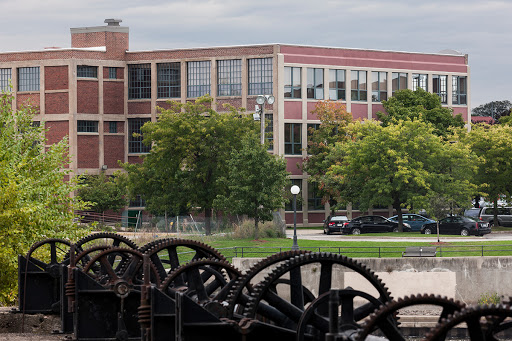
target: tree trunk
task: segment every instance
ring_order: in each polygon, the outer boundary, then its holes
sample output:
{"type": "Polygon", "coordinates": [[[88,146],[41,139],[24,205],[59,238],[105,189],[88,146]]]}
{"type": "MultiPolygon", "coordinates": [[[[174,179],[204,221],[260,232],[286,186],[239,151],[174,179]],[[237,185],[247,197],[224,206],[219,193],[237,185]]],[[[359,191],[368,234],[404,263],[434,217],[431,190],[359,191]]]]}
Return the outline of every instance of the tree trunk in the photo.
{"type": "Polygon", "coordinates": [[[398,217],[398,224],[399,232],[403,232],[403,224],[402,209],[400,204],[396,199],[395,202],[393,206],[397,213],[398,217]]]}
{"type": "Polygon", "coordinates": [[[259,236],[258,226],[259,222],[258,218],[255,218],[255,222],[254,237],[255,240],[258,240],[259,236]]]}
{"type": "Polygon", "coordinates": [[[205,235],[211,235],[211,218],[212,214],[211,209],[207,208],[205,210],[205,235]]]}
{"type": "Polygon", "coordinates": [[[494,218],[493,216],[494,227],[499,226],[498,215],[498,199],[496,199],[493,201],[494,211],[494,218]]]}

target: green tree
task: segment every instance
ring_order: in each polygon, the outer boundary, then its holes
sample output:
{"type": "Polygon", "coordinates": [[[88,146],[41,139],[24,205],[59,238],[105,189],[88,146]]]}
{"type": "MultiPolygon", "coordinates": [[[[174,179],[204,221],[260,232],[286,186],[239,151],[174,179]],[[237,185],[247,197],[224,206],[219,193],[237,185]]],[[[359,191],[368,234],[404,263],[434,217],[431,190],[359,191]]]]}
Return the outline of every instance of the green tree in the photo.
{"type": "Polygon", "coordinates": [[[32,122],[36,108],[27,107],[17,108],[12,96],[4,93],[0,98],[0,124],[2,132],[0,136],[0,305],[14,303],[17,291],[17,255],[26,253],[32,244],[47,238],[72,238],[77,235],[74,210],[84,208],[79,200],[71,195],[76,188],[76,181],[69,180],[68,159],[68,144],[66,139],[56,144],[46,147],[45,130],[32,122]]]}
{"type": "Polygon", "coordinates": [[[383,103],[386,112],[378,112],[377,116],[382,122],[385,127],[401,120],[414,119],[419,118],[426,122],[431,123],[434,127],[434,132],[439,135],[443,136],[447,135],[450,127],[463,127],[465,123],[460,114],[453,116],[453,109],[442,107],[440,97],[436,94],[430,93],[420,88],[414,91],[407,89],[397,91],[393,97],[383,103]]]}
{"type": "Polygon", "coordinates": [[[337,195],[330,186],[326,186],[325,174],[332,163],[329,157],[331,148],[333,148],[336,143],[343,142],[347,139],[346,129],[349,123],[353,121],[352,115],[346,111],[345,105],[339,102],[331,101],[318,101],[313,112],[321,122],[317,129],[310,128],[308,132],[308,144],[307,151],[308,157],[305,158],[301,166],[303,171],[307,172],[309,176],[308,182],[316,183],[320,193],[331,205],[331,209],[334,210],[335,204],[334,199],[337,195]]]}
{"type": "Polygon", "coordinates": [[[80,182],[83,186],[77,191],[77,195],[83,200],[90,203],[91,207],[95,212],[102,213],[108,210],[117,211],[126,206],[126,200],[124,197],[126,193],[125,188],[118,182],[118,175],[108,176],[103,172],[98,175],[86,175],[81,177],[80,182]]]}
{"type": "Polygon", "coordinates": [[[258,127],[250,115],[230,107],[229,112],[220,114],[211,109],[211,97],[201,97],[194,103],[189,102],[184,104],[173,102],[170,109],[161,111],[157,122],[148,122],[142,128],[144,143],[152,146],[150,153],[145,155],[141,164],[123,164],[128,173],[128,182],[131,195],[139,194],[146,202],[147,208],[153,212],[170,212],[175,214],[183,210],[198,208],[205,216],[205,234],[211,234],[211,217],[214,199],[220,194],[225,193],[227,187],[217,180],[228,172],[227,162],[232,152],[241,148],[241,141],[246,134],[258,132],[258,127]]]}
{"type": "Polygon", "coordinates": [[[289,174],[286,170],[286,161],[281,157],[268,153],[266,145],[261,145],[256,135],[248,135],[243,139],[241,149],[233,151],[230,158],[227,162],[227,174],[219,180],[228,188],[227,193],[219,195],[214,202],[215,207],[223,209],[232,214],[246,215],[255,220],[254,238],[258,240],[258,223],[273,220],[272,212],[285,206],[284,188],[289,182],[288,178],[289,174]]]}
{"type": "MultiPolygon", "coordinates": [[[[462,133],[461,137],[464,142],[469,145],[473,152],[478,156],[480,161],[475,179],[475,183],[479,186],[479,190],[486,195],[497,209],[498,199],[503,196],[510,200],[512,193],[512,126],[504,125],[474,125],[470,133],[462,133]]],[[[495,214],[494,221],[497,222],[497,210],[495,209],[495,214]]]]}
{"type": "Polygon", "coordinates": [[[347,202],[356,202],[362,210],[379,205],[392,205],[399,217],[399,227],[403,228],[402,207],[412,210],[428,206],[428,197],[433,193],[441,194],[455,204],[459,205],[468,203],[475,189],[469,179],[474,166],[471,161],[469,148],[461,143],[446,143],[443,138],[436,135],[432,125],[417,119],[413,120],[399,121],[394,125],[383,126],[376,121],[357,122],[348,127],[350,138],[347,142],[337,144],[332,151],[332,158],[337,161],[328,170],[329,185],[335,187],[340,194],[340,200],[347,202]]]}
{"type": "Polygon", "coordinates": [[[477,107],[472,110],[472,116],[487,116],[491,117],[496,120],[500,120],[501,116],[508,116],[512,108],[512,103],[506,99],[502,101],[492,101],[488,103],[483,104],[477,107]]]}

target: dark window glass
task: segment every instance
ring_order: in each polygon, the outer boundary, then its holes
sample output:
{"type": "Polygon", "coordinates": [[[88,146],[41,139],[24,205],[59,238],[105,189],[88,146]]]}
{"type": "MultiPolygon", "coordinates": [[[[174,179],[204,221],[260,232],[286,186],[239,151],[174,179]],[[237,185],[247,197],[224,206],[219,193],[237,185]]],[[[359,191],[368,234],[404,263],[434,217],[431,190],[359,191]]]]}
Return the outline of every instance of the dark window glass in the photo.
{"type": "Polygon", "coordinates": [[[428,91],[428,75],[426,74],[413,74],[412,77],[412,90],[414,91],[419,88],[424,89],[422,90],[428,91]]]}
{"type": "Polygon", "coordinates": [[[310,140],[310,138],[315,130],[319,129],[320,125],[319,123],[310,123],[312,124],[307,124],[307,132],[308,144],[310,140]]]}
{"type": "Polygon", "coordinates": [[[287,98],[301,98],[301,68],[295,67],[284,67],[285,76],[284,97],[287,98]]]}
{"type": "Polygon", "coordinates": [[[140,197],[142,196],[138,195],[137,194],[136,198],[130,200],[129,205],[129,207],[145,207],[145,200],[140,197]]]}
{"type": "Polygon", "coordinates": [[[392,73],[392,95],[394,95],[396,91],[400,90],[407,89],[408,75],[407,73],[401,73],[396,72],[392,73]]]}
{"type": "Polygon", "coordinates": [[[77,77],[92,78],[97,78],[97,72],[98,68],[97,66],[79,65],[77,67],[77,77]]]}
{"type": "Polygon", "coordinates": [[[151,99],[151,64],[139,64],[137,65],[128,65],[128,99],[151,99]]]}
{"type": "Polygon", "coordinates": [[[440,98],[442,104],[447,104],[447,75],[433,75],[432,79],[433,81],[433,93],[437,94],[440,98]]]}
{"type": "Polygon", "coordinates": [[[249,72],[248,76],[249,84],[248,95],[269,95],[273,93],[273,58],[258,58],[256,59],[248,59],[249,72]]]}
{"type": "Polygon", "coordinates": [[[181,64],[178,62],[174,62],[172,63],[165,63],[157,64],[157,98],[177,98],[181,97],[181,64]]]}
{"type": "Polygon", "coordinates": [[[109,74],[109,79],[117,79],[117,69],[119,68],[115,67],[110,67],[108,68],[109,74]]]}
{"type": "Polygon", "coordinates": [[[288,185],[286,189],[286,193],[290,193],[290,199],[285,205],[285,210],[288,211],[293,211],[293,196],[290,192],[292,186],[297,185],[301,190],[297,196],[296,201],[296,210],[301,212],[302,208],[302,202],[301,198],[303,197],[301,196],[302,190],[302,180],[300,179],[291,179],[289,186],[288,185]]]}
{"type": "Polygon", "coordinates": [[[128,153],[149,153],[151,147],[143,144],[143,138],[141,128],[145,123],[151,120],[148,118],[135,118],[133,119],[128,119],[128,153]]]}
{"type": "Polygon", "coordinates": [[[40,67],[23,67],[18,69],[18,91],[39,91],[40,87],[40,67]]]}
{"type": "Polygon", "coordinates": [[[322,202],[322,196],[320,196],[317,184],[315,183],[309,183],[308,181],[308,209],[309,211],[316,210],[323,210],[324,206],[322,202]]]}
{"type": "Polygon", "coordinates": [[[346,87],[345,78],[345,70],[329,70],[329,98],[332,100],[345,100],[345,91],[346,87]]]}
{"type": "Polygon", "coordinates": [[[0,69],[0,91],[11,91],[10,86],[12,78],[12,69],[8,68],[4,68],[0,69]]]}
{"type": "Polygon", "coordinates": [[[273,136],[273,115],[274,114],[270,113],[269,114],[265,113],[265,138],[269,145],[267,150],[272,151],[273,149],[273,145],[274,141],[273,136]]]}
{"type": "Polygon", "coordinates": [[[210,70],[211,66],[211,61],[196,61],[194,62],[187,62],[187,97],[198,97],[203,96],[210,93],[211,81],[211,74],[210,70]]]}
{"type": "Polygon", "coordinates": [[[98,131],[98,121],[92,121],[82,120],[78,120],[77,123],[77,132],[92,133],[97,133],[98,131]]]}
{"type": "Polygon", "coordinates": [[[307,68],[307,98],[314,99],[323,99],[324,97],[323,82],[324,84],[323,78],[324,80],[323,73],[323,69],[317,68],[307,68]]]}
{"type": "Polygon", "coordinates": [[[467,104],[467,77],[465,76],[453,76],[452,79],[452,104],[467,104]]]}
{"type": "Polygon", "coordinates": [[[387,72],[372,72],[372,102],[381,102],[387,100],[387,72]]]}
{"type": "Polygon", "coordinates": [[[296,155],[302,155],[302,135],[301,131],[302,125],[301,123],[285,123],[285,154],[296,155]]]}
{"type": "Polygon", "coordinates": [[[351,71],[351,78],[352,76],[351,83],[352,88],[351,91],[351,99],[354,101],[367,101],[367,71],[351,71]]]}
{"type": "Polygon", "coordinates": [[[109,133],[115,133],[119,132],[117,130],[117,122],[113,121],[110,121],[109,124],[109,133]]]}
{"type": "Polygon", "coordinates": [[[238,59],[234,60],[221,60],[217,61],[218,94],[218,96],[240,96],[241,94],[242,83],[241,68],[241,60],[238,59]]]}

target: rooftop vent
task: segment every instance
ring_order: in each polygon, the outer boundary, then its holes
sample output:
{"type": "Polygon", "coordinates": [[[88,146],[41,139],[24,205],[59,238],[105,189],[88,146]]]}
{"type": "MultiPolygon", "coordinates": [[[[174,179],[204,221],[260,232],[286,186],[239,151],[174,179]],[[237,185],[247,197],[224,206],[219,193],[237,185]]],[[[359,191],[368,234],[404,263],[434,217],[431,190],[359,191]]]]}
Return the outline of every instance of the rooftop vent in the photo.
{"type": "Polygon", "coordinates": [[[120,26],[120,23],[123,21],[120,19],[105,19],[104,23],[107,23],[108,26],[120,26]]]}

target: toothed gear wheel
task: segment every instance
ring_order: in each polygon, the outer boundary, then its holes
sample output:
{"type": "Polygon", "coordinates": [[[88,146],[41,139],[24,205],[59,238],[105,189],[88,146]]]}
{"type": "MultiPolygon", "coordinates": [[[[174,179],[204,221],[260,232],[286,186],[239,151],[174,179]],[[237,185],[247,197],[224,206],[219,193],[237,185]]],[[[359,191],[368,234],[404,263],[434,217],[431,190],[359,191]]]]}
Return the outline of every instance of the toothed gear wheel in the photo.
{"type": "Polygon", "coordinates": [[[79,240],[74,244],[75,248],[75,254],[77,255],[87,249],[89,249],[95,246],[107,246],[137,249],[137,245],[131,240],[121,235],[115,233],[105,232],[97,232],[84,237],[79,240]]]}
{"type": "Polygon", "coordinates": [[[235,280],[241,276],[241,272],[228,262],[216,259],[202,259],[192,261],[172,271],[167,277],[160,287],[163,292],[169,293],[173,298],[175,292],[180,292],[190,297],[203,306],[215,307],[217,311],[224,311],[221,315],[226,316],[225,312],[224,302],[235,280]]]}
{"type": "Polygon", "coordinates": [[[407,296],[400,298],[396,301],[388,302],[373,313],[364,325],[357,335],[356,340],[365,340],[367,336],[378,330],[389,340],[403,340],[407,339],[407,335],[403,335],[395,318],[398,314],[400,309],[406,308],[419,305],[424,305],[437,306],[441,308],[439,319],[440,321],[457,312],[464,308],[465,304],[446,297],[425,294],[423,295],[417,295],[407,296]]]}
{"type": "Polygon", "coordinates": [[[46,271],[53,272],[54,267],[61,264],[69,264],[69,252],[70,242],[66,240],[55,238],[51,238],[40,241],[33,244],[27,253],[26,259],[37,266],[46,271]]]}
{"type": "Polygon", "coordinates": [[[508,330],[512,328],[512,323],[510,319],[512,316],[512,308],[508,305],[486,305],[482,306],[477,306],[464,309],[443,320],[425,336],[427,341],[437,341],[446,340],[448,333],[459,325],[465,323],[467,334],[464,339],[474,341],[485,341],[510,340],[508,336],[500,333],[508,330]]]}
{"type": "Polygon", "coordinates": [[[300,250],[295,251],[290,251],[277,253],[260,261],[249,269],[245,275],[240,278],[235,282],[227,300],[229,305],[227,315],[231,320],[236,315],[241,318],[250,294],[253,290],[254,283],[251,282],[259,275],[263,275],[273,267],[275,267],[280,263],[302,254],[309,253],[311,251],[300,250]]]}
{"type": "MultiPolygon", "coordinates": [[[[337,287],[334,281],[344,267],[358,274],[372,286],[377,294],[373,296],[383,304],[392,300],[390,293],[377,276],[365,266],[354,260],[338,254],[324,253],[310,253],[297,256],[286,261],[275,269],[260,283],[254,288],[254,292],[250,296],[244,313],[244,317],[261,319],[267,323],[274,324],[296,332],[301,317],[305,310],[306,302],[304,298],[305,287],[312,292],[317,293],[317,297],[333,289],[345,289],[337,287]],[[281,293],[273,288],[275,282],[279,280],[284,276],[289,280],[290,285],[284,288],[289,292],[281,293]],[[307,276],[303,282],[303,274],[308,272],[319,272],[319,280],[314,283],[307,276]]],[[[375,308],[375,304],[368,303],[356,309],[360,320],[371,314],[375,308]]],[[[358,289],[348,287],[347,289],[358,289]]]]}
{"type": "Polygon", "coordinates": [[[142,246],[138,248],[139,251],[144,254],[152,248],[160,243],[171,240],[176,239],[174,238],[162,238],[164,239],[159,239],[151,241],[142,246]]]}
{"type": "Polygon", "coordinates": [[[226,261],[225,257],[215,249],[206,244],[194,240],[178,239],[168,239],[155,245],[146,252],[149,257],[156,268],[161,282],[165,280],[169,273],[176,269],[181,265],[197,259],[210,258],[226,261]]]}

